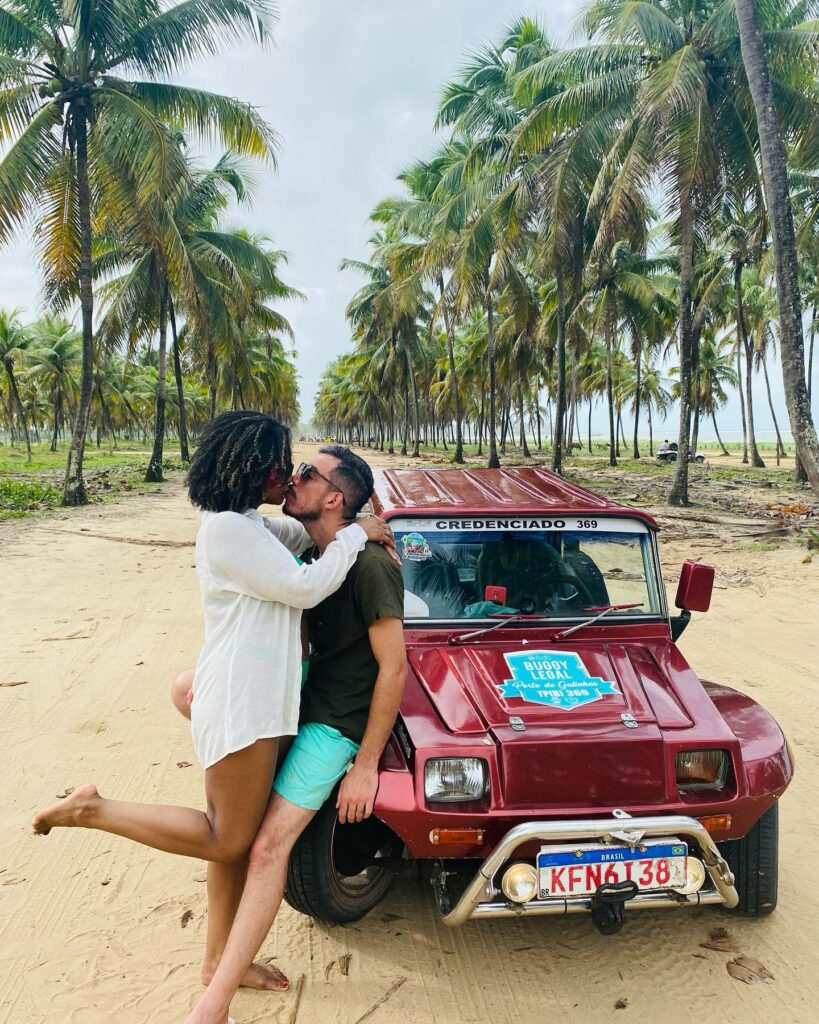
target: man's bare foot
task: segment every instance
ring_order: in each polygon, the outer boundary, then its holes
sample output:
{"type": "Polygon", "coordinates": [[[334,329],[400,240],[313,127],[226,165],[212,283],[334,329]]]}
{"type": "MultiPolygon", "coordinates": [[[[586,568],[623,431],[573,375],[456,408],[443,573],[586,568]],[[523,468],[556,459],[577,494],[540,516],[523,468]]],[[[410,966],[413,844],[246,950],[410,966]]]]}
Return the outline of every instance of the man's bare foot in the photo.
{"type": "Polygon", "coordinates": [[[38,812],[35,816],[32,823],[32,831],[38,835],[48,835],[51,829],[55,827],[77,827],[87,823],[88,813],[100,799],[97,789],[93,784],[86,784],[76,789],[63,799],[38,812]]]}
{"type": "MultiPolygon", "coordinates": [[[[263,991],[285,991],[289,989],[289,980],[285,974],[272,964],[254,963],[248,969],[243,978],[240,987],[248,988],[263,991]]],[[[218,964],[209,965],[202,965],[201,978],[203,985],[209,985],[218,964]]]]}

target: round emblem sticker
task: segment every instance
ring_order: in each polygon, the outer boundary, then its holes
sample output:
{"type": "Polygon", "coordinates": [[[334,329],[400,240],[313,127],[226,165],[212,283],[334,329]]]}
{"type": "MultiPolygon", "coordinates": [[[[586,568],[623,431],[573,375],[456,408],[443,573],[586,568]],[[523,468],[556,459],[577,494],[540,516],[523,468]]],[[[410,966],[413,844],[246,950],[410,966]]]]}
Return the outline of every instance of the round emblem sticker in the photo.
{"type": "Polygon", "coordinates": [[[419,533],[408,533],[402,539],[402,557],[408,561],[420,562],[428,560],[432,558],[432,553],[428,543],[424,536],[419,533]]]}

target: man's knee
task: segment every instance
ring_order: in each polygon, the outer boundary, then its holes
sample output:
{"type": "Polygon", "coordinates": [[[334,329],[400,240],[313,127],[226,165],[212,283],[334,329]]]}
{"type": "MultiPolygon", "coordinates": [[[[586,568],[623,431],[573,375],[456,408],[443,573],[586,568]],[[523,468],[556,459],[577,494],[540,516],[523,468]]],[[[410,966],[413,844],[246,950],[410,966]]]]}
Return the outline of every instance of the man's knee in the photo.
{"type": "Polygon", "coordinates": [[[249,852],[249,864],[255,868],[269,866],[288,857],[292,843],[288,844],[284,842],[281,835],[271,830],[262,829],[252,842],[249,852]]]}
{"type": "Polygon", "coordinates": [[[171,690],[171,700],[174,705],[184,717],[190,718],[190,704],[188,696],[192,687],[194,675],[194,670],[190,669],[184,671],[177,676],[172,685],[171,690]]]}
{"type": "Polygon", "coordinates": [[[296,807],[274,794],[272,809],[268,813],[250,847],[249,856],[250,865],[257,868],[278,864],[287,860],[298,838],[309,823],[315,812],[296,807]]]}

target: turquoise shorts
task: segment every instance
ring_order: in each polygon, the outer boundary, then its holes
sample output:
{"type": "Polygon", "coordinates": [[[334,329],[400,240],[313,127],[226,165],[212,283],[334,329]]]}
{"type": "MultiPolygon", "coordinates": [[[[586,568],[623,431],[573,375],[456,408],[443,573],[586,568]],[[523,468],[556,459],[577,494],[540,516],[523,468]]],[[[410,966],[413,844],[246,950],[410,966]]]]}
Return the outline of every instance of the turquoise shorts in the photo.
{"type": "Polygon", "coordinates": [[[306,723],[301,725],[274,781],[273,790],[291,803],[308,810],[319,810],[330,795],[337,782],[346,772],[359,748],[358,744],[344,736],[335,728],[319,723],[306,723]]]}

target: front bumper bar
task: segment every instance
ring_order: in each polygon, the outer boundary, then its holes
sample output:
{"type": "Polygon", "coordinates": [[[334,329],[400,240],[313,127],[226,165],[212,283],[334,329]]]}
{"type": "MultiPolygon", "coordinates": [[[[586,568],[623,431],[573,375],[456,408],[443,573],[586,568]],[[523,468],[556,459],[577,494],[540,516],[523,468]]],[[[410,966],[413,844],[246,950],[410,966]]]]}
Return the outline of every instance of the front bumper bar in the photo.
{"type": "Polygon", "coordinates": [[[601,840],[635,847],[647,836],[679,836],[688,838],[698,847],[712,887],[687,895],[670,892],[648,892],[639,894],[629,901],[628,907],[645,909],[691,905],[720,904],[732,909],[739,903],[733,875],[707,830],[698,820],[686,816],[632,817],[616,811],[622,816],[603,819],[525,823],[512,828],[483,863],[452,910],[442,915],[444,924],[458,926],[473,918],[492,918],[525,915],[581,913],[591,910],[591,897],[538,900],[522,904],[496,900],[500,888],[493,883],[496,875],[522,844],[535,840],[588,842],[601,840]]]}

